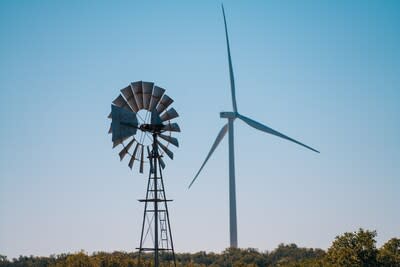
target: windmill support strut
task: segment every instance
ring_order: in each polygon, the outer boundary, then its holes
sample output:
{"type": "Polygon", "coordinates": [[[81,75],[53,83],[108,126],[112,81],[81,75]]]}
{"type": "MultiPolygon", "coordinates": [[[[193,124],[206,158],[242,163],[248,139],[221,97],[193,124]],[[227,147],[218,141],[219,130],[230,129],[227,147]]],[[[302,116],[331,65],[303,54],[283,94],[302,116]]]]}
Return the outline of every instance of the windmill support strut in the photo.
{"type": "Polygon", "coordinates": [[[143,252],[150,251],[154,251],[154,266],[159,267],[160,263],[159,252],[165,253],[168,252],[172,253],[172,257],[173,265],[176,267],[176,261],[172,236],[167,202],[172,201],[173,200],[166,199],[165,191],[160,162],[160,157],[162,157],[158,152],[157,133],[153,133],[153,141],[152,150],[149,156],[149,161],[151,161],[153,166],[150,170],[146,196],[146,199],[139,200],[139,202],[145,202],[144,212],[140,242],[138,262],[139,266],[142,266],[142,261],[143,252]],[[153,247],[144,247],[146,237],[147,233],[151,233],[154,229],[154,234],[153,247]],[[152,214],[154,220],[151,219],[146,221],[152,214]],[[153,205],[148,205],[148,203],[153,203],[153,205]]]}

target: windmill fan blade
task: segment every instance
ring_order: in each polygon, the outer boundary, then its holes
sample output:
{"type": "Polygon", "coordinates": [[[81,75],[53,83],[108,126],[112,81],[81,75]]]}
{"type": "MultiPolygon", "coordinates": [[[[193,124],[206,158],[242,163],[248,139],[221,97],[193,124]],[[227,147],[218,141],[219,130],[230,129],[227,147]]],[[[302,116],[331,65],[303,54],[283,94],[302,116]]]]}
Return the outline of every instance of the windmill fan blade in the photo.
{"type": "Polygon", "coordinates": [[[144,155],[144,147],[145,146],[141,145],[141,154],[140,169],[140,173],[143,173],[144,155]]]}
{"type": "Polygon", "coordinates": [[[171,99],[168,95],[164,94],[158,104],[156,108],[157,111],[160,115],[166,108],[168,108],[169,105],[173,103],[173,99],[171,99]]]}
{"type": "Polygon", "coordinates": [[[249,118],[239,114],[238,117],[239,118],[245,122],[245,123],[254,128],[267,133],[271,134],[290,141],[302,146],[315,152],[320,153],[319,151],[304,144],[281,133],[277,131],[272,129],[267,126],[257,122],[249,118]]]}
{"type": "Polygon", "coordinates": [[[138,143],[137,143],[133,152],[129,163],[128,166],[132,169],[133,164],[136,158],[137,151],[140,144],[138,143]]]}
{"type": "Polygon", "coordinates": [[[125,88],[121,90],[121,92],[124,97],[133,111],[138,112],[139,109],[136,102],[134,95],[132,91],[131,85],[130,85],[125,88]]]}
{"type": "Polygon", "coordinates": [[[155,110],[154,109],[151,113],[151,124],[156,125],[162,125],[162,122],[160,117],[157,111],[155,110]]]}
{"type": "Polygon", "coordinates": [[[161,138],[174,145],[177,147],[179,147],[179,144],[177,138],[172,137],[167,135],[161,134],[157,135],[161,138]]]}
{"type": "Polygon", "coordinates": [[[135,134],[137,130],[138,122],[135,113],[114,105],[111,105],[112,112],[112,121],[111,125],[112,131],[112,141],[123,139],[123,138],[131,136],[135,134]]]}
{"type": "Polygon", "coordinates": [[[138,82],[131,83],[132,90],[134,95],[134,97],[136,101],[137,107],[138,105],[139,110],[143,108],[143,94],[142,81],[138,81],[138,82]]]}
{"type": "Polygon", "coordinates": [[[164,130],[166,131],[179,132],[181,131],[178,124],[176,123],[170,123],[166,125],[165,125],[163,129],[164,130]]]}
{"type": "Polygon", "coordinates": [[[234,112],[237,112],[237,108],[235,92],[235,86],[234,75],[233,70],[231,57],[230,50],[229,40],[228,36],[227,25],[226,21],[224,8],[222,4],[223,17],[224,19],[225,31],[226,39],[228,58],[229,67],[230,83],[232,99],[232,103],[234,112]]]}
{"type": "Polygon", "coordinates": [[[164,161],[163,161],[162,157],[159,157],[159,162],[163,170],[164,168],[165,170],[165,166],[166,166],[164,161]]]}
{"type": "Polygon", "coordinates": [[[154,86],[150,102],[149,109],[147,110],[151,111],[155,109],[165,91],[166,90],[162,88],[157,86],[154,86]]]}
{"type": "Polygon", "coordinates": [[[151,152],[149,146],[146,146],[149,160],[150,164],[150,172],[153,173],[154,173],[153,160],[153,158],[151,156],[151,152]]]}
{"type": "Polygon", "coordinates": [[[116,106],[122,108],[124,108],[130,111],[133,111],[126,101],[122,96],[121,93],[112,103],[116,106]]]}
{"type": "Polygon", "coordinates": [[[165,153],[167,154],[170,159],[173,159],[173,152],[169,150],[166,146],[161,143],[162,142],[157,141],[158,144],[165,153]]]}
{"type": "Polygon", "coordinates": [[[150,82],[142,82],[143,94],[143,108],[149,110],[150,110],[149,107],[152,94],[154,83],[150,82]]]}
{"type": "Polygon", "coordinates": [[[171,120],[178,117],[179,116],[175,109],[174,108],[170,108],[170,109],[163,113],[160,117],[162,121],[171,120]]]}
{"type": "Polygon", "coordinates": [[[135,161],[135,156],[134,153],[131,157],[131,158],[128,165],[130,169],[132,169],[134,161],[135,161]]]}
{"type": "Polygon", "coordinates": [[[130,136],[126,137],[125,137],[121,139],[113,141],[113,147],[111,148],[114,148],[120,144],[123,144],[121,143],[130,137],[130,136]]]}
{"type": "MultiPolygon", "coordinates": [[[[108,131],[108,134],[111,134],[112,132],[112,130],[111,123],[108,131]]],[[[111,112],[110,115],[111,117],[111,112]]]]}
{"type": "Polygon", "coordinates": [[[228,124],[225,124],[222,128],[218,134],[216,139],[213,144],[205,160],[201,166],[199,170],[190,184],[189,187],[189,189],[197,178],[200,173],[210,157],[213,153],[226,134],[228,130],[228,124]]]}
{"type": "Polygon", "coordinates": [[[120,160],[121,162],[125,156],[128,152],[133,143],[134,143],[135,139],[134,138],[119,152],[120,160]]]}

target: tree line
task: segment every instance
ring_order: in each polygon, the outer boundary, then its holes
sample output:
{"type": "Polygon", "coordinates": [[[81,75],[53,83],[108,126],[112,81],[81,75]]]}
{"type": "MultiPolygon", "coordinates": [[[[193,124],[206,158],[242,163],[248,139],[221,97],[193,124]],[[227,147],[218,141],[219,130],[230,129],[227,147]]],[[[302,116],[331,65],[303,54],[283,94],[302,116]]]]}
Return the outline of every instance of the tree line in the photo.
{"type": "MultiPolygon", "coordinates": [[[[400,238],[391,238],[380,248],[376,248],[376,231],[360,229],[355,232],[348,232],[336,237],[327,250],[299,247],[295,244],[280,244],[275,250],[262,252],[253,248],[241,249],[229,248],[220,253],[207,252],[187,253],[176,253],[177,267],[276,267],[374,267],[400,267],[400,238]]],[[[124,267],[138,267],[138,253],[116,252],[109,253],[103,252],[97,252],[90,255],[82,251],[76,253],[55,255],[47,257],[21,256],[10,260],[0,254],[0,267],[124,267]]],[[[141,267],[153,267],[152,254],[142,254],[141,267]]],[[[160,254],[161,266],[173,266],[171,254],[160,254]]]]}

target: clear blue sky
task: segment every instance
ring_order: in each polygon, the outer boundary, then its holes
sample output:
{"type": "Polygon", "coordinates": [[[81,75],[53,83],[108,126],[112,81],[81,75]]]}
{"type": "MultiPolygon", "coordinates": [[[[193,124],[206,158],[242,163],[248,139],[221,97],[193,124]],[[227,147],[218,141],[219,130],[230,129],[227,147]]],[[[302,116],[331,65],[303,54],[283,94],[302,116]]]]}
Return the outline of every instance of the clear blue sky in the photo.
{"type": "MultiPolygon", "coordinates": [[[[60,252],[131,250],[138,246],[143,206],[136,201],[145,194],[146,176],[130,171],[126,162],[120,163],[117,150],[112,150],[107,118],[111,102],[130,81],[147,80],[166,88],[175,101],[174,106],[180,114],[180,148],[175,151],[175,161],[169,161],[165,175],[168,196],[176,200],[170,206],[176,251],[220,251],[228,246],[228,140],[223,141],[190,191],[186,188],[199,167],[224,121],[219,118],[219,111],[231,110],[228,69],[222,15],[219,1],[149,1],[145,3],[126,1],[0,1],[0,148],[0,254],[14,257],[21,254],[47,255],[60,252]]],[[[362,227],[378,231],[378,245],[400,234],[400,119],[400,3],[394,1],[225,1],[237,90],[238,109],[242,113],[320,150],[319,155],[296,145],[252,129],[240,121],[235,122],[235,131],[239,246],[273,250],[279,243],[294,242],[301,246],[327,248],[336,235],[362,227]]]]}

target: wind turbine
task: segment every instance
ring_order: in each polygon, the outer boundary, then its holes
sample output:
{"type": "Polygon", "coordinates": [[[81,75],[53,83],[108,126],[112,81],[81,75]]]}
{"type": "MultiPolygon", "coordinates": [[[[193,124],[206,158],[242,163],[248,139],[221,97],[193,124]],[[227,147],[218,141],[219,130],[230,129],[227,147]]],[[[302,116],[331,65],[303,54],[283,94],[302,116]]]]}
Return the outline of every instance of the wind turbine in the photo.
{"type": "Polygon", "coordinates": [[[295,143],[315,152],[320,153],[320,152],[302,143],[279,132],[267,126],[240,114],[237,109],[235,90],[235,85],[229,42],[226,19],[223,4],[222,6],[222,10],[224,21],[226,41],[227,48],[231,91],[233,111],[229,112],[221,112],[220,117],[229,120],[222,128],[218,134],[205,160],[189,186],[190,188],[215,150],[228,131],[229,151],[229,206],[230,228],[230,247],[237,248],[238,244],[237,239],[237,225],[236,202],[235,174],[234,145],[234,122],[237,118],[243,121],[250,126],[256,129],[279,137],[295,143]]]}

